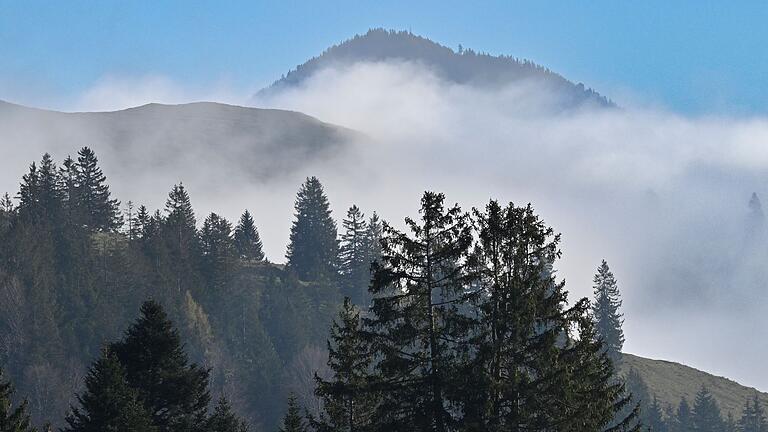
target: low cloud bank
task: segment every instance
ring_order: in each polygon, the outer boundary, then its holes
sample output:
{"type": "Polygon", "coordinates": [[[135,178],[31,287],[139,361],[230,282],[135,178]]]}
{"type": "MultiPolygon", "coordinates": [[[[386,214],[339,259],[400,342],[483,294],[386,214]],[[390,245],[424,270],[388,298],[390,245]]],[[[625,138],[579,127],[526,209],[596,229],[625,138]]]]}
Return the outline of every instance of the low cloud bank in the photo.
{"type": "MultiPolygon", "coordinates": [[[[95,148],[118,198],[161,208],[172,183],[185,181],[201,221],[209,211],[218,211],[234,221],[245,207],[254,213],[270,260],[282,262],[292,216],[295,192],[304,177],[316,174],[324,182],[337,220],[353,202],[369,213],[374,210],[395,224],[415,212],[424,189],[446,192],[447,198],[469,208],[483,205],[491,198],[523,204],[530,201],[545,220],[563,234],[563,259],[558,268],[573,296],[591,296],[592,276],[601,259],[606,258],[620,282],[625,302],[627,352],[682,362],[768,390],[768,376],[760,360],[768,355],[768,343],[759,331],[768,325],[768,242],[762,220],[747,204],[753,191],[768,198],[768,118],[688,117],[658,109],[639,108],[562,110],[558,94],[531,81],[492,89],[444,82],[419,64],[390,62],[348,65],[322,70],[300,85],[248,103],[261,107],[295,110],[362,132],[368,137],[332,157],[308,160],[296,172],[265,178],[241,166],[232,168],[223,157],[210,158],[211,148],[190,144],[179,149],[184,157],[129,170],[121,169],[121,159],[142,157],[131,149],[100,146],[94,131],[93,142],[81,142],[95,148]]],[[[83,95],[73,109],[113,109],[150,102],[184,102],[200,98],[242,104],[237,92],[216,89],[190,92],[163,78],[103,80],[83,95]]],[[[6,189],[14,192],[25,165],[48,150],[59,160],[78,147],[58,145],[57,136],[38,125],[32,145],[3,145],[5,169],[0,178],[6,189]]],[[[25,134],[15,133],[13,142],[25,141],[25,134]]],[[[228,143],[221,142],[217,151],[226,152],[228,143]]],[[[161,139],[148,147],[164,145],[161,139]]]]}

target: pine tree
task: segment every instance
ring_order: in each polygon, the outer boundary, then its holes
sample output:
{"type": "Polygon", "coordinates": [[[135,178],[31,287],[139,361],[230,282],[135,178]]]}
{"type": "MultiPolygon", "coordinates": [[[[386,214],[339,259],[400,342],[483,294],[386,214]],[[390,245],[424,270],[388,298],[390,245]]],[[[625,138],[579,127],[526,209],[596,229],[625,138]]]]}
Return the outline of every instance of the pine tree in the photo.
{"type": "Polygon", "coordinates": [[[383,255],[380,263],[376,265],[371,291],[374,296],[371,317],[366,319],[366,325],[371,331],[380,361],[376,367],[383,397],[375,415],[378,430],[411,430],[444,432],[451,429],[458,420],[453,405],[459,394],[454,385],[459,381],[458,360],[468,329],[468,319],[462,316],[460,308],[468,303],[465,293],[470,278],[466,262],[472,242],[472,232],[468,214],[462,212],[458,205],[445,210],[443,194],[426,192],[421,201],[421,220],[406,219],[410,234],[400,232],[385,224],[382,242],[383,255]]]}
{"type": "Polygon", "coordinates": [[[325,380],[317,376],[315,378],[317,383],[316,394],[323,401],[324,415],[315,423],[315,429],[321,431],[344,431],[357,432],[369,430],[376,400],[369,381],[370,369],[373,360],[370,347],[363,338],[359,312],[352,303],[349,298],[345,298],[342,309],[339,313],[339,320],[333,322],[331,329],[331,339],[328,343],[329,358],[328,363],[333,375],[330,379],[325,380]]]}
{"type": "Polygon", "coordinates": [[[338,264],[338,247],[336,223],[332,220],[330,207],[322,185],[316,177],[309,177],[301,187],[297,195],[295,206],[295,219],[291,228],[289,245],[286,256],[289,268],[293,270],[300,279],[307,280],[326,279],[335,281],[338,264]]]}
{"type": "Polygon", "coordinates": [[[149,414],[139,399],[137,391],[129,386],[126,379],[125,372],[114,354],[105,349],[101,357],[94,363],[85,379],[85,392],[77,397],[79,407],[72,407],[70,414],[66,417],[67,427],[62,430],[66,432],[99,432],[103,431],[126,432],[150,432],[158,430],[153,425],[149,414]]]}
{"type": "Polygon", "coordinates": [[[693,428],[698,432],[720,432],[724,425],[720,410],[716,401],[712,395],[706,387],[702,386],[696,396],[691,416],[693,428]]]}
{"type": "Polygon", "coordinates": [[[140,399],[152,416],[153,422],[160,432],[179,432],[193,430],[204,422],[207,406],[210,399],[208,391],[208,371],[189,363],[178,333],[159,304],[153,301],[147,301],[141,307],[141,317],[127,330],[124,339],[111,345],[111,349],[125,368],[129,385],[138,391],[140,399]]]}
{"type": "Polygon", "coordinates": [[[76,199],[77,207],[81,213],[82,223],[93,230],[108,231],[118,229],[122,223],[119,210],[119,201],[111,198],[109,187],[106,183],[106,178],[98,164],[98,160],[92,149],[84,147],[79,150],[75,173],[76,173],[76,186],[77,192],[76,199]]]}
{"type": "Polygon", "coordinates": [[[738,423],[739,429],[742,432],[768,432],[768,423],[766,419],[765,413],[757,393],[756,393],[751,401],[748,399],[745,403],[741,418],[738,423]]]}
{"type": "Polygon", "coordinates": [[[693,416],[690,405],[685,397],[682,397],[678,405],[673,422],[671,422],[671,432],[689,432],[694,430],[693,416]]]}
{"type": "Polygon", "coordinates": [[[347,212],[347,217],[342,221],[343,231],[340,244],[340,270],[342,286],[342,294],[349,298],[356,304],[364,304],[365,298],[362,294],[367,291],[371,279],[370,264],[366,241],[367,224],[363,214],[357,206],[353,205],[347,212]]]}
{"type": "Polygon", "coordinates": [[[288,400],[288,408],[282,422],[283,424],[279,432],[307,432],[307,427],[303,418],[301,415],[297,400],[295,395],[291,394],[288,400]]]}
{"type": "Polygon", "coordinates": [[[206,422],[205,432],[248,432],[248,425],[234,413],[229,402],[226,398],[221,397],[215,406],[213,414],[210,416],[206,422]]]}
{"type": "Polygon", "coordinates": [[[221,304],[225,288],[230,281],[232,277],[236,256],[235,246],[231,234],[232,229],[230,222],[212,212],[205,220],[200,233],[200,240],[202,252],[202,271],[207,283],[207,291],[203,299],[208,305],[221,304]]]}
{"type": "Polygon", "coordinates": [[[0,370],[0,432],[33,432],[36,430],[29,424],[31,423],[30,416],[27,411],[28,402],[24,400],[17,407],[13,407],[11,398],[14,391],[13,387],[10,382],[4,380],[2,368],[0,370]]]}
{"type": "Polygon", "coordinates": [[[200,250],[195,216],[191,204],[190,198],[182,183],[174,186],[169,195],[165,206],[166,216],[163,222],[163,226],[166,248],[169,253],[170,264],[172,269],[177,293],[181,293],[183,288],[189,289],[194,283],[200,250]]]}
{"type": "Polygon", "coordinates": [[[606,352],[613,363],[618,367],[621,360],[621,352],[624,341],[624,337],[622,328],[623,322],[622,315],[619,310],[622,304],[618,287],[614,276],[605,260],[603,260],[594,278],[594,295],[593,314],[595,318],[598,335],[603,341],[606,352]]]}
{"type": "Polygon", "coordinates": [[[642,412],[643,424],[649,428],[653,432],[667,432],[668,428],[663,416],[662,409],[657,397],[654,395],[651,403],[647,405],[645,410],[642,412]]]}
{"type": "Polygon", "coordinates": [[[248,210],[244,211],[234,231],[234,237],[235,247],[240,258],[249,261],[263,261],[265,257],[262,248],[262,242],[252,217],[248,210]]]}

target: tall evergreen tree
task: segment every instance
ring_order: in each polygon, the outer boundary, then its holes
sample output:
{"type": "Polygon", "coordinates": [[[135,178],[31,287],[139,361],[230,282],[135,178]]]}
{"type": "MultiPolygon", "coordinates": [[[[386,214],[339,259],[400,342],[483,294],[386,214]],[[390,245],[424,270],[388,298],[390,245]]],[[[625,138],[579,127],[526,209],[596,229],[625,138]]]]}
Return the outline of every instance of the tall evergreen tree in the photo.
{"type": "Polygon", "coordinates": [[[738,422],[739,430],[742,432],[768,432],[768,422],[766,419],[766,415],[757,393],[756,393],[752,399],[746,401],[740,420],[738,422]]]}
{"type": "MultiPolygon", "coordinates": [[[[554,280],[553,264],[560,255],[558,235],[541,221],[530,206],[518,207],[511,204],[504,208],[492,200],[483,211],[475,210],[478,238],[474,264],[479,272],[480,295],[477,300],[480,312],[473,341],[477,349],[465,394],[470,398],[465,407],[472,430],[493,431],[522,429],[547,430],[565,425],[581,430],[595,430],[606,425],[620,409],[629,403],[622,384],[612,379],[613,368],[603,354],[584,299],[569,309],[565,307],[567,298],[563,283],[554,280]],[[567,336],[575,330],[580,334],[577,339],[567,336]],[[562,405],[562,400],[574,400],[567,408],[562,405]]],[[[622,427],[631,428],[635,413],[631,411],[619,421],[622,427]]]]}
{"type": "Polygon", "coordinates": [[[595,318],[598,335],[603,341],[605,349],[609,357],[617,367],[620,363],[624,337],[622,328],[623,322],[622,314],[619,310],[622,304],[616,280],[607,263],[603,260],[594,278],[594,293],[593,314],[595,318]]]}
{"type": "Polygon", "coordinates": [[[674,418],[670,425],[670,430],[673,432],[689,432],[694,430],[693,415],[690,405],[685,397],[682,397],[676,410],[674,418]]]}
{"type": "Polygon", "coordinates": [[[340,244],[340,270],[342,286],[342,293],[356,304],[363,304],[366,297],[363,293],[367,293],[371,278],[370,264],[366,241],[367,225],[364,215],[357,206],[353,205],[348,211],[346,217],[342,222],[343,231],[340,244]]]}
{"type": "Polygon", "coordinates": [[[249,211],[245,210],[238,222],[234,232],[234,243],[238,254],[241,259],[249,261],[263,261],[265,257],[262,248],[262,242],[252,217],[249,211]]]}
{"type": "Polygon", "coordinates": [[[315,429],[322,431],[337,431],[360,432],[370,430],[376,399],[370,384],[370,369],[373,359],[371,348],[366,342],[363,337],[359,312],[352,303],[349,298],[345,298],[338,320],[333,322],[331,329],[331,339],[328,343],[329,358],[328,362],[332,375],[330,379],[326,380],[316,376],[317,387],[316,394],[323,401],[324,415],[316,422],[315,429]]]}
{"type": "Polygon", "coordinates": [[[226,398],[221,397],[215,406],[213,414],[210,416],[206,422],[205,432],[248,432],[248,425],[234,413],[229,402],[226,398]]]}
{"type": "Polygon", "coordinates": [[[338,247],[336,223],[332,218],[329,203],[319,180],[315,177],[309,177],[301,187],[297,195],[295,206],[295,219],[291,228],[290,239],[286,256],[289,268],[295,272],[300,279],[308,280],[322,278],[335,279],[338,266],[338,247]]]}
{"type": "Polygon", "coordinates": [[[458,396],[455,385],[458,381],[458,358],[468,331],[468,319],[461,314],[460,306],[467,304],[466,291],[470,278],[466,262],[472,242],[472,234],[469,216],[457,206],[445,209],[443,194],[426,192],[421,199],[421,220],[406,219],[410,234],[400,232],[385,224],[382,242],[383,254],[381,261],[376,265],[371,291],[374,296],[371,317],[366,319],[366,325],[371,331],[380,361],[376,366],[380,379],[382,399],[377,408],[376,418],[379,430],[408,430],[444,432],[454,427],[458,421],[455,400],[458,396]]]}
{"type": "Polygon", "coordinates": [[[288,400],[288,408],[282,422],[282,427],[280,428],[280,432],[307,432],[307,427],[301,414],[297,399],[295,395],[291,394],[288,400]]]}
{"type": "Polygon", "coordinates": [[[119,208],[120,202],[112,198],[106,181],[106,177],[98,165],[98,160],[92,149],[84,147],[78,151],[76,170],[76,186],[77,192],[76,196],[77,208],[80,210],[83,224],[94,230],[106,231],[118,229],[122,224],[119,208]]]}
{"type": "Polygon", "coordinates": [[[181,293],[183,288],[189,289],[195,278],[200,250],[196,225],[196,220],[189,196],[182,183],[174,186],[169,195],[165,205],[166,216],[163,222],[163,229],[171,266],[173,270],[177,293],[181,293]]]}
{"type": "Polygon", "coordinates": [[[668,432],[668,426],[664,419],[661,406],[656,396],[654,395],[651,403],[647,405],[645,410],[642,413],[643,423],[651,432],[668,432]]]}
{"type": "Polygon", "coordinates": [[[125,368],[129,385],[138,391],[140,400],[151,414],[153,422],[160,432],[184,432],[197,430],[204,423],[207,406],[210,400],[208,389],[208,371],[188,362],[187,356],[182,346],[178,332],[173,326],[160,304],[150,300],[141,306],[141,317],[127,331],[123,340],[112,344],[111,348],[125,368]]]}
{"type": "Polygon", "coordinates": [[[704,385],[696,395],[691,417],[694,430],[698,432],[718,432],[722,431],[724,424],[719,407],[716,400],[704,385]]]}
{"type": "Polygon", "coordinates": [[[66,419],[68,426],[63,429],[64,432],[101,432],[105,431],[124,432],[152,432],[157,430],[153,424],[150,415],[139,399],[137,391],[128,385],[124,370],[115,356],[105,349],[101,357],[92,366],[85,380],[86,391],[77,397],[79,407],[72,407],[71,412],[66,419]]]}
{"type": "Polygon", "coordinates": [[[225,289],[232,277],[235,264],[236,252],[231,233],[231,224],[225,219],[212,212],[206,219],[200,232],[202,255],[202,271],[207,283],[207,291],[203,297],[208,305],[221,304],[225,289]]]}
{"type": "Polygon", "coordinates": [[[25,400],[20,404],[14,408],[12,401],[12,397],[14,390],[10,382],[4,380],[3,372],[0,368],[0,432],[35,432],[35,430],[31,425],[30,416],[27,411],[28,402],[25,400]]]}

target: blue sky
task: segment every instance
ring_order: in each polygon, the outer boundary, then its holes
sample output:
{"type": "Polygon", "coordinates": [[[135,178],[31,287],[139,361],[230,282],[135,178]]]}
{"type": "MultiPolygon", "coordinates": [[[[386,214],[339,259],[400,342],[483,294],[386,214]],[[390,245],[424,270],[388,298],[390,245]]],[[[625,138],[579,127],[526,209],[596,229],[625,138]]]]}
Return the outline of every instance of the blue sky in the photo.
{"type": "Polygon", "coordinates": [[[734,115],[768,113],[768,58],[764,41],[768,40],[768,2],[652,1],[583,1],[479,2],[339,1],[335,2],[251,1],[65,1],[0,1],[0,99],[61,108],[105,77],[134,78],[150,75],[165,77],[187,88],[201,88],[218,83],[241,89],[257,89],[330,45],[373,27],[407,29],[454,48],[460,44],[481,51],[527,58],[592,87],[620,102],[658,104],[683,113],[734,115]]]}

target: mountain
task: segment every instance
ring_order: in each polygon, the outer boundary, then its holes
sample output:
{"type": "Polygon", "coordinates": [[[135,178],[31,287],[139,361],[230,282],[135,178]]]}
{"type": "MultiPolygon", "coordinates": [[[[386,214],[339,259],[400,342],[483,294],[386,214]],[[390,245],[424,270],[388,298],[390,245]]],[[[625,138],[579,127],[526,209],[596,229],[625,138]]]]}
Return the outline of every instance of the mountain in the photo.
{"type": "Polygon", "coordinates": [[[684,395],[691,404],[697,392],[701,389],[702,385],[706,386],[717,400],[724,417],[731,411],[735,418],[739,418],[746,401],[754,397],[756,391],[764,407],[768,405],[768,393],[760,392],[753,388],[742,385],[727,378],[713,375],[682,364],[661,360],[654,360],[630,354],[623,354],[623,373],[635,368],[648,386],[651,396],[655,395],[663,405],[670,404],[675,408],[684,395]]]}
{"type": "Polygon", "coordinates": [[[486,87],[501,86],[517,82],[530,81],[540,84],[557,93],[566,106],[576,106],[587,103],[602,106],[614,106],[611,102],[605,97],[579,83],[573,83],[562,76],[530,61],[522,60],[508,56],[494,56],[469,49],[460,48],[458,52],[423,37],[404,31],[390,31],[382,29],[371,29],[364,35],[357,35],[351,39],[329,48],[320,55],[298,66],[267,88],[261,91],[257,96],[266,96],[284,89],[299,85],[315,73],[325,68],[349,65],[359,62],[406,61],[421,64],[429,68],[439,77],[449,82],[486,87]]]}
{"type": "Polygon", "coordinates": [[[102,155],[116,155],[117,162],[107,168],[116,176],[141,173],[147,169],[160,167],[181,178],[191,163],[195,168],[196,176],[207,178],[220,176],[222,172],[241,171],[252,179],[263,180],[293,172],[311,162],[331,157],[342,151],[357,134],[349,130],[325,123],[299,112],[270,109],[260,109],[206,102],[177,105],[151,104],[114,112],[66,113],[29,108],[0,101],[0,142],[17,148],[16,156],[22,156],[22,161],[37,160],[43,152],[70,154],[86,144],[102,155]]]}

